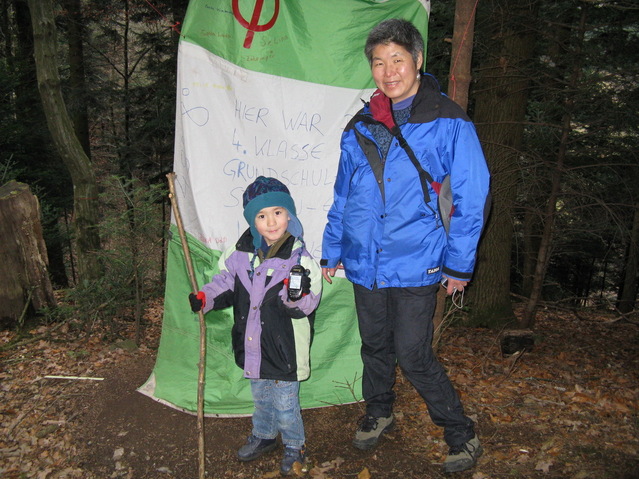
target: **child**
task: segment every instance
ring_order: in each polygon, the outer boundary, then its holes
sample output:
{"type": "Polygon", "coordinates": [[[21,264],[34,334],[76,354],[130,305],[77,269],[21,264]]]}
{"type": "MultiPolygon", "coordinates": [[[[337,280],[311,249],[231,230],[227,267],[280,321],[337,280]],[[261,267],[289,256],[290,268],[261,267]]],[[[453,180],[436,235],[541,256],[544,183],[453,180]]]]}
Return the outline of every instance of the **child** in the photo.
{"type": "Polygon", "coordinates": [[[239,461],[250,461],[276,448],[276,437],[280,432],[285,449],[280,471],[283,475],[290,475],[295,462],[305,463],[305,437],[299,402],[299,382],[310,377],[309,352],[313,329],[314,312],[320,301],[322,283],[320,267],[305,248],[302,237],[303,229],[297,217],[294,202],[287,187],[276,179],[259,176],[243,193],[244,216],[250,226],[235,244],[224,252],[219,261],[220,272],[196,294],[189,295],[192,311],[219,309],[233,306],[234,324],[232,331],[232,343],[237,365],[244,370],[244,377],[250,380],[255,409],[252,419],[253,429],[246,443],[238,452],[239,461]],[[293,289],[287,289],[289,273],[294,265],[302,265],[304,272],[301,285],[302,295],[297,300],[293,289]]]}

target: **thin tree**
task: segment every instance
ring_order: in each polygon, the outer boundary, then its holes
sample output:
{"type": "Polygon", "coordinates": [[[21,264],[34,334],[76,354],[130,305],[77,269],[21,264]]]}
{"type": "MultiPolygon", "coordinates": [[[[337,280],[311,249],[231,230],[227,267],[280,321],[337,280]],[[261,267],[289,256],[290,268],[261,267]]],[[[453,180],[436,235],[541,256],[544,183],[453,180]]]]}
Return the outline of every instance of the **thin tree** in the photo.
{"type": "Polygon", "coordinates": [[[586,14],[586,8],[582,8],[576,41],[572,68],[568,82],[568,91],[564,103],[564,111],[562,121],[561,135],[556,156],[556,164],[551,174],[551,180],[550,193],[547,200],[543,218],[543,228],[532,284],[530,296],[525,305],[521,325],[525,328],[530,328],[534,325],[537,309],[542,298],[543,285],[548,265],[550,259],[554,233],[554,225],[557,214],[557,207],[561,186],[561,181],[567,154],[570,134],[572,130],[571,120],[572,120],[576,94],[583,60],[581,53],[585,36],[586,14]]]}
{"type": "Polygon", "coordinates": [[[621,313],[629,313],[633,311],[637,295],[638,284],[637,284],[639,265],[639,205],[635,205],[633,210],[633,219],[627,251],[622,285],[617,307],[621,313]]]}
{"type": "Polygon", "coordinates": [[[101,248],[98,227],[98,196],[96,180],[92,166],[76,135],[62,95],[57,62],[56,34],[52,0],[28,0],[34,36],[34,48],[39,91],[50,131],[57,149],[72,178],[74,189],[74,224],[79,277],[80,281],[91,281],[99,278],[101,273],[100,262],[93,253],[101,248]]]}
{"type": "MultiPolygon", "coordinates": [[[[455,14],[451,62],[449,75],[448,96],[466,111],[468,104],[468,92],[471,79],[471,62],[472,58],[476,0],[456,0],[455,5],[455,14]]],[[[438,291],[436,307],[433,320],[434,331],[433,342],[435,348],[437,347],[442,333],[442,325],[446,308],[446,289],[441,287],[438,291]]]]}
{"type": "Polygon", "coordinates": [[[476,8],[479,0],[457,0],[455,3],[455,13],[454,28],[452,42],[452,50],[448,89],[448,96],[466,111],[468,107],[469,90],[472,77],[471,74],[471,67],[473,48],[475,16],[476,8]]]}

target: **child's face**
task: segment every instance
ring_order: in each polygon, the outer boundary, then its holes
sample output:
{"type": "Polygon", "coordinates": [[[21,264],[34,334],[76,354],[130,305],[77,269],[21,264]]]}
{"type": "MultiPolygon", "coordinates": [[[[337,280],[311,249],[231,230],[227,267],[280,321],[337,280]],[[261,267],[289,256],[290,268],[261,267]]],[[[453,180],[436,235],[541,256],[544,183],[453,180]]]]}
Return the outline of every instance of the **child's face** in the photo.
{"type": "Polygon", "coordinates": [[[264,208],[258,212],[255,219],[255,225],[258,232],[265,240],[268,246],[273,245],[276,241],[280,239],[287,229],[290,218],[286,208],[275,206],[264,208]]]}

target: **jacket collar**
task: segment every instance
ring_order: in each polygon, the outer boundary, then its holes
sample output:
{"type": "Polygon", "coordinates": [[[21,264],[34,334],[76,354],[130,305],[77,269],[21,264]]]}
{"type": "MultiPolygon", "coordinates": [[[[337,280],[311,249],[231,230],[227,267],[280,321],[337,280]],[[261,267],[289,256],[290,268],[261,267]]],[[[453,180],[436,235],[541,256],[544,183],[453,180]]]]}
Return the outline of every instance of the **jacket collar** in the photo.
{"type": "MultiPolygon", "coordinates": [[[[440,86],[435,77],[430,74],[422,73],[421,76],[419,88],[412,105],[411,112],[411,117],[416,113],[427,111],[437,111],[442,97],[440,86]]],[[[368,104],[368,107],[373,119],[383,124],[392,132],[396,125],[393,115],[391,100],[383,93],[378,88],[372,95],[368,104]]],[[[419,118],[413,121],[409,120],[409,122],[419,122],[419,118]]]]}
{"type": "MultiPolygon", "coordinates": [[[[254,253],[253,238],[249,227],[242,235],[237,242],[235,247],[239,251],[251,253],[254,253]]],[[[291,235],[283,242],[279,249],[273,257],[284,259],[290,258],[296,238],[291,235]]]]}

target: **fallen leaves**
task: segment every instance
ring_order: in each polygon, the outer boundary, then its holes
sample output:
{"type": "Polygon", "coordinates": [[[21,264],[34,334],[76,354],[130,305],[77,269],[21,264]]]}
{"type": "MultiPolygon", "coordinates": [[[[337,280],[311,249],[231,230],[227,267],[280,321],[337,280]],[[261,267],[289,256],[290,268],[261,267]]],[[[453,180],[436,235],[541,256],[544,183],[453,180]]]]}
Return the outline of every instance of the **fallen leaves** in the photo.
{"type": "Polygon", "coordinates": [[[282,476],[278,470],[274,471],[271,471],[261,475],[261,479],[274,479],[282,476]]]}
{"type": "Polygon", "coordinates": [[[338,457],[332,460],[324,462],[320,465],[313,467],[309,472],[310,477],[314,479],[327,479],[331,477],[330,474],[339,470],[340,466],[344,463],[344,458],[338,457]]]}
{"type": "Polygon", "coordinates": [[[357,476],[358,479],[370,479],[371,477],[369,470],[365,467],[357,476]]]}
{"type": "Polygon", "coordinates": [[[535,465],[535,470],[537,470],[541,471],[545,473],[549,473],[550,472],[550,468],[553,464],[552,461],[540,461],[535,465]]]}
{"type": "MultiPolygon", "coordinates": [[[[69,430],[74,424],[74,419],[81,411],[68,409],[68,399],[91,395],[96,381],[87,381],[51,378],[45,376],[73,376],[79,378],[92,377],[95,371],[127,358],[130,354],[118,349],[110,350],[108,346],[99,339],[102,334],[82,334],[67,323],[51,325],[42,325],[29,331],[34,338],[0,352],[3,369],[0,373],[0,391],[3,395],[0,413],[0,476],[10,479],[25,477],[42,479],[65,478],[92,478],[90,474],[73,464],[78,449],[69,430]]],[[[14,331],[1,331],[0,336],[0,345],[10,344],[15,338],[14,331]]],[[[159,320],[156,327],[158,331],[152,334],[159,335],[159,320]]]]}
{"type": "MultiPolygon", "coordinates": [[[[495,345],[498,332],[482,329],[448,328],[439,354],[462,398],[467,413],[475,420],[485,451],[472,473],[472,479],[500,477],[567,477],[578,479],[615,476],[614,471],[628,471],[639,456],[638,412],[639,408],[639,345],[636,326],[625,323],[606,324],[605,318],[595,315],[583,321],[544,312],[537,323],[541,339],[532,350],[513,358],[503,358],[495,345]]],[[[83,335],[75,327],[39,327],[32,332],[43,337],[1,353],[0,390],[3,397],[0,412],[0,476],[9,479],[28,478],[57,479],[140,478],[183,477],[184,457],[165,457],[151,468],[150,476],[141,474],[136,467],[148,460],[141,452],[122,447],[119,439],[136,434],[126,423],[112,432],[117,441],[109,445],[102,459],[110,473],[93,475],[89,464],[78,462],[79,447],[73,435],[77,415],[83,412],[66,406],[75,398],[74,404],[97,405],[96,381],[49,379],[46,375],[100,377],[103,371],[134,359],[141,352],[152,354],[144,344],[137,352],[125,338],[134,336],[126,332],[115,350],[101,340],[101,334],[83,335]]],[[[294,476],[315,479],[383,479],[389,477],[434,477],[448,450],[441,430],[430,421],[426,406],[399,372],[397,412],[398,429],[376,453],[368,455],[349,450],[351,425],[343,416],[330,427],[330,447],[316,448],[320,439],[312,429],[307,433],[313,464],[294,466],[294,476]]],[[[280,477],[275,457],[267,469],[260,460],[250,465],[236,463],[232,453],[223,461],[211,462],[208,477],[240,479],[280,477]]],[[[10,343],[13,333],[0,331],[0,345],[10,343]]],[[[154,324],[153,337],[157,342],[160,323],[154,324]]]]}

